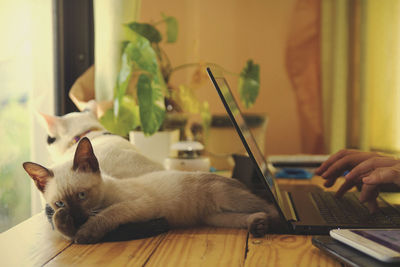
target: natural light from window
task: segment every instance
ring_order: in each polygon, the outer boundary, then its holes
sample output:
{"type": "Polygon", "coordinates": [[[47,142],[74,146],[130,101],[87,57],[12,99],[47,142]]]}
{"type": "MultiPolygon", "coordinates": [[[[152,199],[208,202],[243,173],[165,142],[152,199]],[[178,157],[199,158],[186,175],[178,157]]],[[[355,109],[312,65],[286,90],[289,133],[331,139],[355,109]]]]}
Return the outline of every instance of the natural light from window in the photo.
{"type": "Polygon", "coordinates": [[[368,111],[370,135],[370,146],[375,149],[398,153],[400,152],[400,50],[400,19],[399,15],[400,7],[399,1],[392,1],[383,2],[379,1],[370,1],[367,6],[367,14],[369,18],[366,33],[367,38],[365,54],[366,54],[366,79],[365,83],[370,94],[368,102],[368,111]]]}
{"type": "MultiPolygon", "coordinates": [[[[44,148],[41,142],[37,141],[37,126],[33,123],[32,110],[35,109],[48,112],[49,108],[37,108],[47,105],[53,109],[53,69],[51,40],[52,36],[51,13],[51,1],[15,0],[11,1],[0,1],[0,30],[2,37],[0,44],[0,143],[1,150],[0,157],[0,232],[4,231],[32,215],[32,198],[36,193],[31,194],[31,182],[22,167],[23,161],[31,161],[36,158],[38,144],[44,148]]],[[[41,209],[36,206],[35,211],[41,209]]]]}
{"type": "Polygon", "coordinates": [[[30,123],[28,113],[28,106],[29,94],[32,83],[32,73],[31,69],[32,55],[32,46],[31,13],[27,5],[25,8],[17,1],[0,1],[0,32],[2,32],[4,42],[0,42],[0,88],[0,144],[1,148],[0,161],[0,232],[30,216],[30,181],[25,177],[23,169],[21,167],[21,162],[29,160],[30,156],[30,123]]]}

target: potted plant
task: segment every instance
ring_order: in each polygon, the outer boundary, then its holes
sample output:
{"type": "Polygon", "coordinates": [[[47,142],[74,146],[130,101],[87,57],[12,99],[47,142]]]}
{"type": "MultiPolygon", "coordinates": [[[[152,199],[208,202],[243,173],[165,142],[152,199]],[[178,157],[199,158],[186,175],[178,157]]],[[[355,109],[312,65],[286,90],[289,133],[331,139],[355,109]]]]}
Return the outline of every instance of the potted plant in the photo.
{"type": "MultiPolygon", "coordinates": [[[[194,62],[174,67],[162,47],[163,44],[176,42],[178,34],[178,21],[173,17],[162,14],[162,19],[154,24],[134,22],[124,25],[127,39],[122,43],[121,66],[116,82],[114,100],[114,106],[110,109],[99,119],[110,131],[126,136],[130,130],[139,129],[146,135],[152,135],[164,127],[167,114],[176,114],[189,113],[200,114],[206,124],[210,122],[211,116],[206,102],[201,102],[195,97],[194,89],[187,85],[174,86],[170,84],[170,78],[175,72],[184,68],[195,67],[202,67],[205,74],[205,66],[210,65],[222,69],[218,64],[194,62]],[[165,37],[157,28],[163,22],[166,26],[165,37]]],[[[259,90],[259,65],[249,60],[238,77],[240,99],[246,108],[251,107],[257,98],[259,90]]],[[[196,72],[199,77],[203,75],[196,72]]],[[[197,79],[199,83],[201,79],[197,79]]]]}
{"type": "MultiPolygon", "coordinates": [[[[155,23],[145,23],[133,22],[123,25],[125,32],[126,40],[122,42],[121,55],[121,65],[115,86],[113,106],[99,119],[109,131],[124,136],[134,130],[138,130],[145,136],[149,136],[166,129],[177,127],[182,129],[186,121],[185,114],[200,114],[203,124],[207,129],[211,122],[211,116],[207,102],[198,101],[194,92],[195,83],[201,83],[206,77],[205,66],[224,69],[215,63],[208,63],[194,62],[174,67],[162,46],[176,42],[178,35],[178,23],[176,18],[162,14],[161,20],[155,23]],[[175,86],[170,83],[170,78],[175,72],[185,68],[196,68],[194,75],[194,82],[190,85],[182,84],[175,86]],[[166,24],[164,36],[158,28],[162,24],[166,24]]],[[[238,76],[240,102],[247,108],[251,107],[257,98],[259,90],[259,64],[254,64],[252,60],[248,60],[240,73],[232,73],[238,76]]]]}

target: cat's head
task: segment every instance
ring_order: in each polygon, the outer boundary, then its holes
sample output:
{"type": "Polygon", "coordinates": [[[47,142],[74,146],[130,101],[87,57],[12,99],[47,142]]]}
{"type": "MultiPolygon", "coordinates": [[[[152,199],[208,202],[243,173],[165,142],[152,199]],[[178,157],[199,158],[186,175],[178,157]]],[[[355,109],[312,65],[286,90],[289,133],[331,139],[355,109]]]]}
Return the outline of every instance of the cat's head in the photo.
{"type": "Polygon", "coordinates": [[[88,138],[84,137],[78,144],[73,160],[58,164],[50,169],[35,163],[29,162],[23,163],[23,167],[35,183],[37,187],[43,195],[47,203],[57,212],[58,209],[63,209],[72,217],[74,225],[77,228],[86,221],[89,217],[97,212],[101,205],[104,196],[103,183],[100,172],[99,165],[91,144],[88,138]]]}
{"type": "Polygon", "coordinates": [[[79,140],[82,135],[91,130],[105,130],[103,126],[99,122],[97,118],[97,106],[95,101],[89,101],[87,108],[83,111],[70,113],[63,116],[53,116],[41,113],[38,114],[48,133],[47,140],[49,151],[52,157],[55,158],[63,156],[66,151],[75,144],[77,140],[79,140]]]}

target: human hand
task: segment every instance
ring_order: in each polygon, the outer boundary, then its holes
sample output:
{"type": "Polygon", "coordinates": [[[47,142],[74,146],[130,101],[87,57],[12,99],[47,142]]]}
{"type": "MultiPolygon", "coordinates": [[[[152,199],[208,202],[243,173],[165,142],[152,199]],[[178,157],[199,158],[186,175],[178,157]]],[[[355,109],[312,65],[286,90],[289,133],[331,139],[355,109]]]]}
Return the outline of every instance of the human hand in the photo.
{"type": "Polygon", "coordinates": [[[324,162],[321,165],[315,172],[316,175],[323,176],[321,177],[327,181],[324,184],[325,187],[330,187],[334,185],[338,177],[343,176],[344,172],[352,170],[356,166],[362,162],[375,157],[380,157],[381,155],[377,153],[371,152],[365,152],[357,150],[349,149],[344,149],[332,155],[324,162]]]}
{"type": "Polygon", "coordinates": [[[379,193],[379,186],[383,184],[394,184],[400,187],[400,160],[396,160],[392,161],[397,163],[393,165],[385,167],[379,167],[370,172],[370,173],[362,178],[363,185],[360,196],[360,202],[367,202],[370,210],[372,212],[376,211],[378,208],[377,204],[376,199],[379,193]]]}
{"type": "Polygon", "coordinates": [[[346,170],[352,170],[345,176],[345,181],[336,193],[336,197],[340,198],[346,192],[354,186],[358,184],[362,184],[360,199],[361,202],[367,202],[371,212],[377,211],[377,205],[376,198],[379,192],[379,184],[386,183],[390,183],[397,179],[397,183],[400,184],[400,166],[394,167],[395,165],[400,164],[400,160],[390,156],[385,156],[377,153],[369,152],[363,152],[355,150],[342,150],[332,156],[317,169],[316,174],[321,176],[326,179],[325,186],[329,187],[333,185],[338,177],[346,170]],[[372,179],[367,184],[364,180],[369,181],[368,176],[372,179]]]}

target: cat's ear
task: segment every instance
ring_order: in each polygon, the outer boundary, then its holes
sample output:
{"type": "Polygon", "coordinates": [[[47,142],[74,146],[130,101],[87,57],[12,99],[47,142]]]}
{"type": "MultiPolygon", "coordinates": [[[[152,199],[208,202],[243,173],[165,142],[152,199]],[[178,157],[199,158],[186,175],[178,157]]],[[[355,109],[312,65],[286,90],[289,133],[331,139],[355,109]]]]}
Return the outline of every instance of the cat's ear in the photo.
{"type": "Polygon", "coordinates": [[[38,112],[36,113],[42,125],[46,128],[49,135],[55,136],[57,131],[56,130],[56,126],[60,119],[60,118],[56,116],[52,116],[41,112],[38,112]]]}
{"type": "Polygon", "coordinates": [[[36,163],[30,162],[23,162],[23,167],[25,170],[34,181],[38,189],[43,193],[46,185],[47,183],[54,175],[52,171],[36,163]]]}
{"type": "Polygon", "coordinates": [[[99,172],[99,164],[97,159],[93,151],[92,145],[87,137],[83,137],[78,144],[75,154],[73,164],[73,170],[76,170],[86,172],[99,172]]]}

